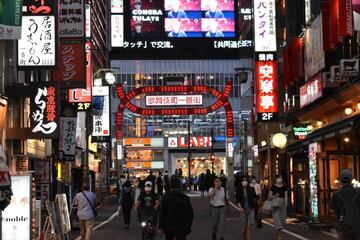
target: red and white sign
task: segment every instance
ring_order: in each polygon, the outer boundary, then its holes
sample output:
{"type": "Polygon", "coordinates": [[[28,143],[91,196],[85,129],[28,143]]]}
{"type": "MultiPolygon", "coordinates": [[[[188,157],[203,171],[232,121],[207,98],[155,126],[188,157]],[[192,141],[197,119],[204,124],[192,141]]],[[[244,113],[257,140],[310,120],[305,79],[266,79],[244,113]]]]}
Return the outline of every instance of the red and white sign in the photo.
{"type": "Polygon", "coordinates": [[[322,81],[322,75],[323,74],[319,73],[310,80],[304,85],[300,87],[300,106],[301,108],[313,102],[317,99],[321,97],[322,97],[323,88],[322,81]]]}
{"type": "Polygon", "coordinates": [[[258,113],[278,113],[278,107],[277,72],[277,63],[274,61],[257,61],[256,64],[256,105],[258,113]]]}
{"type": "Polygon", "coordinates": [[[163,95],[159,96],[146,96],[146,106],[196,106],[203,105],[203,99],[202,95],[166,95],[168,96],[163,95]]]}
{"type": "Polygon", "coordinates": [[[86,42],[85,46],[86,50],[86,63],[87,61],[86,70],[86,89],[80,89],[82,88],[74,89],[70,89],[68,93],[68,101],[71,103],[88,103],[92,102],[91,89],[92,68],[92,64],[91,51],[88,49],[91,49],[91,44],[90,42],[86,42]]]}
{"type": "MultiPolygon", "coordinates": [[[[211,147],[211,143],[212,141],[211,137],[191,137],[190,140],[190,147],[199,148],[211,147]]],[[[187,148],[189,143],[186,137],[181,137],[175,138],[177,137],[169,137],[168,140],[168,147],[171,148],[187,148]]]]}
{"type": "Polygon", "coordinates": [[[339,2],[339,35],[342,37],[349,37],[353,36],[354,31],[353,24],[353,15],[352,4],[352,0],[342,0],[340,1],[339,2]]]}
{"type": "Polygon", "coordinates": [[[79,87],[85,87],[85,68],[84,63],[80,60],[85,58],[85,50],[84,41],[80,39],[62,39],[60,46],[59,69],[52,72],[52,76],[54,81],[58,81],[62,83],[62,87],[71,87],[69,86],[75,87],[76,85],[79,87]]]}
{"type": "Polygon", "coordinates": [[[123,0],[111,0],[111,13],[123,13],[123,0]]]}

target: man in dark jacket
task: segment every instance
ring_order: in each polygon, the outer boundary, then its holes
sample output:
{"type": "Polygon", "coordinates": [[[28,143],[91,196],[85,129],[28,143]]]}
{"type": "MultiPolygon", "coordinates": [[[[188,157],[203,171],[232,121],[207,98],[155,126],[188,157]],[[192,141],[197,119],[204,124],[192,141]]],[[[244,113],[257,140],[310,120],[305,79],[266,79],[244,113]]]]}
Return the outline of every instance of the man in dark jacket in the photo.
{"type": "Polygon", "coordinates": [[[187,235],[191,232],[191,228],[193,219],[193,209],[189,197],[184,194],[180,191],[180,187],[181,183],[179,177],[171,177],[170,183],[171,191],[163,196],[160,207],[159,220],[159,230],[161,235],[165,234],[166,240],[185,240],[187,235]]]}
{"type": "Polygon", "coordinates": [[[213,175],[211,174],[209,169],[206,170],[205,179],[205,183],[206,191],[209,192],[209,190],[212,186],[213,188],[214,179],[215,179],[213,175]]]}

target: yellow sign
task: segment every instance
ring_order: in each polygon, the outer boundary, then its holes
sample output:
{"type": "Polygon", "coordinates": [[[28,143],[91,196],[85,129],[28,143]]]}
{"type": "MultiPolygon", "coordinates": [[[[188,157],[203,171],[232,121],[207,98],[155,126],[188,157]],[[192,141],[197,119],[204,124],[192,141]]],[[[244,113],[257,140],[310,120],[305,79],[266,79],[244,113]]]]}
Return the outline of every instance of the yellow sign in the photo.
{"type": "Polygon", "coordinates": [[[151,138],[125,138],[124,141],[124,145],[127,146],[134,147],[138,147],[151,146],[151,138]]]}
{"type": "Polygon", "coordinates": [[[97,152],[97,143],[94,143],[91,141],[92,137],[90,134],[88,141],[88,149],[93,152],[97,152]]]}
{"type": "Polygon", "coordinates": [[[131,169],[147,169],[151,168],[151,162],[127,162],[126,164],[126,168],[131,169]]]}

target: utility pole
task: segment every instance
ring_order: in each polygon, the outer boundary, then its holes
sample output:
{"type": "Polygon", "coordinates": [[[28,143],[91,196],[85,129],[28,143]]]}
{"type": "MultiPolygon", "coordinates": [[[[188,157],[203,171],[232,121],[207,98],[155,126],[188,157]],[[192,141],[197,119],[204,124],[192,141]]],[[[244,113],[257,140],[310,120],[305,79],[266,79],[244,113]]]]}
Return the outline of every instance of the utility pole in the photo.
{"type": "Polygon", "coordinates": [[[191,186],[190,182],[191,176],[191,143],[189,142],[191,142],[190,138],[191,140],[190,127],[190,120],[189,118],[188,125],[188,150],[187,148],[188,152],[188,169],[189,185],[189,191],[191,191],[191,186]]]}
{"type": "Polygon", "coordinates": [[[211,129],[211,152],[210,157],[212,169],[212,173],[214,173],[214,166],[215,160],[214,145],[214,138],[213,129],[211,129]]]}

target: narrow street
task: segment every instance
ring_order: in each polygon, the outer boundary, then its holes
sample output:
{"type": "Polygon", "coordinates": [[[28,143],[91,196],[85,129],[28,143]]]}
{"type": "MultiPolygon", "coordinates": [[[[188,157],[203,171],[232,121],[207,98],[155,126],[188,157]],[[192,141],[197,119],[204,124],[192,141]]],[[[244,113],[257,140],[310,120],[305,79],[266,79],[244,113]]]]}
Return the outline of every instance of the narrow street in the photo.
{"type": "MultiPolygon", "coordinates": [[[[135,211],[132,215],[132,223],[129,229],[125,230],[122,217],[115,216],[117,205],[113,203],[111,204],[105,204],[99,211],[99,217],[97,218],[94,237],[95,240],[105,239],[118,240],[141,240],[140,227],[135,216],[135,211]],[[107,221],[110,217],[111,221],[107,221]]],[[[210,228],[211,222],[208,209],[208,204],[206,198],[203,198],[194,194],[191,197],[195,215],[191,234],[189,235],[188,240],[207,240],[211,239],[211,235],[210,228]]],[[[310,240],[314,239],[319,240],[328,240],[335,239],[334,233],[325,233],[310,229],[304,224],[292,224],[289,220],[286,229],[286,233],[284,233],[284,240],[310,240]]],[[[241,239],[240,220],[236,210],[231,206],[226,218],[226,222],[227,226],[225,239],[230,240],[234,240],[241,239]]],[[[271,223],[271,219],[264,219],[263,229],[254,228],[254,240],[271,239],[275,239],[275,233],[271,223]]],[[[75,231],[72,238],[78,240],[77,235],[80,233],[75,231]]]]}

